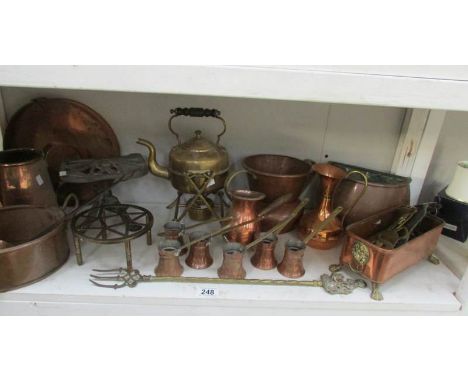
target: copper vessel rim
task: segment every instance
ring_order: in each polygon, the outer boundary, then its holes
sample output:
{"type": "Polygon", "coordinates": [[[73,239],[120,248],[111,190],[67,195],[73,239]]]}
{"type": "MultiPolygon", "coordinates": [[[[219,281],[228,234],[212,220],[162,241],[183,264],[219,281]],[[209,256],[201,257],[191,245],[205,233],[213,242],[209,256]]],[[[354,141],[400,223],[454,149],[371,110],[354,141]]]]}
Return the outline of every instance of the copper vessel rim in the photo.
{"type": "MultiPolygon", "coordinates": [[[[391,188],[395,189],[396,188],[405,188],[411,183],[411,179],[407,179],[409,180],[406,182],[397,183],[393,184],[389,184],[375,183],[371,181],[368,181],[368,186],[378,187],[387,188],[391,188]]],[[[361,179],[355,179],[347,178],[342,180],[344,181],[342,182],[358,183],[364,185],[365,182],[361,179]]]]}
{"type": "Polygon", "coordinates": [[[181,246],[178,240],[164,240],[160,242],[158,246],[159,250],[171,251],[175,251],[179,250],[180,246],[181,246]]]}
{"type": "Polygon", "coordinates": [[[347,172],[341,168],[337,166],[327,163],[317,163],[312,166],[312,170],[319,174],[319,175],[335,179],[344,179],[346,176],[347,172]]]}
{"type": "MultiPolygon", "coordinates": [[[[352,238],[363,243],[370,248],[374,249],[378,249],[380,254],[381,253],[384,255],[393,255],[400,247],[392,249],[387,249],[376,246],[370,242],[366,239],[359,236],[352,231],[353,227],[361,224],[367,220],[375,219],[375,217],[388,213],[396,209],[393,207],[373,215],[365,219],[355,222],[350,225],[346,227],[346,234],[352,238]]],[[[443,220],[436,216],[431,215],[430,218],[439,223],[438,225],[425,232],[417,237],[416,239],[424,236],[430,233],[434,229],[441,227],[444,223],[443,220]]],[[[406,243],[401,246],[403,246],[408,243],[406,243]]]]}
{"type": "Polygon", "coordinates": [[[266,196],[264,193],[258,191],[246,190],[242,189],[238,189],[236,190],[230,191],[231,196],[238,200],[255,201],[263,200],[266,196]]]}
{"type": "Polygon", "coordinates": [[[34,155],[31,159],[15,162],[7,163],[9,162],[2,162],[0,161],[0,166],[3,167],[8,167],[21,166],[34,163],[44,159],[45,157],[43,151],[41,150],[36,149],[32,148],[14,148],[16,149],[11,149],[3,150],[0,154],[0,160],[3,155],[4,154],[8,154],[6,155],[13,153],[26,152],[30,153],[34,155]]]}
{"type": "MultiPolygon", "coordinates": [[[[31,241],[29,241],[16,245],[7,247],[0,250],[0,255],[7,254],[25,248],[43,241],[48,238],[52,236],[57,232],[62,229],[65,222],[65,215],[63,211],[58,207],[56,207],[57,211],[62,214],[62,218],[50,224],[53,226],[50,231],[38,237],[31,241]]],[[[0,215],[2,210],[3,211],[19,209],[42,209],[40,210],[56,209],[52,207],[46,207],[30,205],[15,205],[11,206],[4,207],[0,209],[0,215]]]]}
{"type": "Polygon", "coordinates": [[[311,166],[304,161],[290,156],[273,154],[257,154],[246,157],[242,160],[242,164],[244,168],[250,172],[266,176],[281,178],[297,178],[306,176],[311,173],[311,166]],[[246,163],[253,158],[257,157],[261,157],[263,156],[272,156],[286,158],[290,159],[298,163],[301,163],[308,168],[306,171],[300,173],[288,174],[280,174],[269,172],[258,170],[253,168],[246,163]]]}

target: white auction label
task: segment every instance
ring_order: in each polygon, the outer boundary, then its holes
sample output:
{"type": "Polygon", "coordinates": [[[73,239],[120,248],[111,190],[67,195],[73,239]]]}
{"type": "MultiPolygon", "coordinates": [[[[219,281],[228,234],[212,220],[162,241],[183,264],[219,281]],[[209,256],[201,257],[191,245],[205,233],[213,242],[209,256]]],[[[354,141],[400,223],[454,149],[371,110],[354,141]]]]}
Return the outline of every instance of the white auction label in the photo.
{"type": "Polygon", "coordinates": [[[219,291],[218,288],[210,287],[197,287],[197,296],[204,297],[212,297],[217,296],[219,295],[219,291]]]}
{"type": "Polygon", "coordinates": [[[458,229],[459,228],[455,225],[449,224],[450,223],[445,223],[444,226],[445,229],[456,232],[458,229]]]}
{"type": "Polygon", "coordinates": [[[44,183],[43,179],[40,174],[36,176],[36,181],[39,186],[42,186],[44,183]]]}

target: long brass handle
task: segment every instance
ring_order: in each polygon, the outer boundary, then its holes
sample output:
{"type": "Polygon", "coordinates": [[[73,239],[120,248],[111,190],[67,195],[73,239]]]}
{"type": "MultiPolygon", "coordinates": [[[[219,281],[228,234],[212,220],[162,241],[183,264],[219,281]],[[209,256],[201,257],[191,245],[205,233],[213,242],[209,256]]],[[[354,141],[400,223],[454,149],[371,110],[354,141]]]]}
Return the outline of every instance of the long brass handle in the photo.
{"type": "Polygon", "coordinates": [[[326,219],[322,221],[315,224],[311,229],[310,233],[304,238],[303,242],[307,244],[316,234],[328,226],[337,215],[343,211],[343,207],[336,207],[326,219]]]}
{"type": "Polygon", "coordinates": [[[179,108],[171,109],[170,111],[172,115],[169,120],[168,123],[169,130],[176,136],[179,144],[182,144],[179,136],[172,128],[172,120],[177,117],[181,116],[194,117],[212,117],[217,119],[221,121],[223,125],[223,129],[220,134],[217,135],[217,139],[216,144],[219,144],[221,136],[225,133],[227,128],[225,120],[220,116],[221,112],[215,109],[197,108],[185,108],[177,107],[179,108]]]}

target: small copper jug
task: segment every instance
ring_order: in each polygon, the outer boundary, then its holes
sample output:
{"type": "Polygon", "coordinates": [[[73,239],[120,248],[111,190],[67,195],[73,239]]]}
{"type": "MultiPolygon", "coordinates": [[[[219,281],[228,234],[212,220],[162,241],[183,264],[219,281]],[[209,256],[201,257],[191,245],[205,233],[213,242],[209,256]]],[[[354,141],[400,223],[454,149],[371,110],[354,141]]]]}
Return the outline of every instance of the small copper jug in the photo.
{"type": "Polygon", "coordinates": [[[303,241],[291,239],[286,244],[285,249],[284,256],[277,268],[279,272],[284,276],[290,278],[300,278],[305,274],[305,270],[303,264],[303,258],[306,245],[303,241]]]}
{"type": "Polygon", "coordinates": [[[259,269],[266,270],[274,269],[277,265],[277,261],[275,257],[275,249],[277,242],[277,236],[274,234],[272,234],[267,236],[256,246],[255,253],[251,258],[251,262],[253,266],[259,269]]]}
{"type": "MultiPolygon", "coordinates": [[[[184,241],[183,237],[185,229],[185,225],[182,223],[174,220],[168,222],[164,224],[164,236],[166,240],[176,240],[180,243],[180,247],[184,245],[184,241]]],[[[185,255],[187,252],[187,248],[185,248],[181,251],[180,255],[185,255]]]]}
{"type": "Polygon", "coordinates": [[[311,211],[304,214],[300,221],[298,233],[300,238],[303,239],[308,236],[314,226],[326,220],[331,214],[333,210],[333,196],[336,189],[342,180],[354,174],[358,174],[364,178],[365,186],[360,194],[356,198],[349,209],[345,211],[341,219],[337,218],[332,219],[329,224],[308,241],[306,244],[311,247],[324,250],[332,248],[338,245],[343,231],[343,222],[346,216],[352,209],[363,195],[367,188],[367,178],[365,174],[359,171],[352,171],[348,173],[342,169],[327,163],[313,164],[312,169],[320,175],[322,190],[322,198],[318,207],[311,211]]]}
{"type": "MultiPolygon", "coordinates": [[[[226,195],[232,200],[232,204],[230,214],[232,217],[230,224],[238,224],[254,220],[257,218],[257,204],[265,198],[265,194],[260,192],[243,189],[239,189],[231,191],[229,188],[230,183],[237,175],[248,172],[245,170],[239,170],[231,175],[227,180],[225,186],[226,195]]],[[[255,237],[260,231],[260,223],[258,222],[251,222],[237,227],[226,234],[226,239],[230,242],[237,242],[245,245],[253,241],[255,237]]]]}
{"type": "Polygon", "coordinates": [[[180,246],[180,243],[176,240],[163,240],[159,245],[159,261],[155,269],[156,276],[163,277],[176,277],[180,276],[183,272],[183,268],[180,263],[178,254],[180,246]]]}
{"type": "Polygon", "coordinates": [[[58,206],[55,192],[51,182],[47,166],[43,152],[35,149],[23,148],[25,149],[15,149],[0,151],[0,207],[15,205],[32,205],[54,207],[58,206]]]}
{"type": "MultiPolygon", "coordinates": [[[[196,269],[204,269],[209,267],[213,264],[213,259],[210,253],[210,243],[209,239],[204,239],[193,244],[190,248],[189,254],[185,262],[190,267],[196,269]]],[[[208,232],[202,231],[194,231],[189,234],[189,240],[193,241],[208,235],[208,232]]]]}
{"type": "Polygon", "coordinates": [[[246,275],[246,272],[243,266],[244,247],[241,243],[231,242],[226,244],[223,248],[223,262],[217,273],[218,273],[219,278],[226,279],[244,279],[246,275]]]}

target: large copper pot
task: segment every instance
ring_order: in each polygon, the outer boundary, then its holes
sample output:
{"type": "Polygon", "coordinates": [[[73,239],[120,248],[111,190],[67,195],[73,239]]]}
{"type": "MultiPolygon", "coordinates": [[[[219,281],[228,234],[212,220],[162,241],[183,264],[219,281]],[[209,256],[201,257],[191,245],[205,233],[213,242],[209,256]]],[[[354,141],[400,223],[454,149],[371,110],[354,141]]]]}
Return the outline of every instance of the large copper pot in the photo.
{"type": "Polygon", "coordinates": [[[229,159],[227,151],[220,143],[220,139],[226,130],[226,124],[219,111],[214,109],[190,108],[176,108],[170,112],[173,114],[169,120],[169,130],[176,136],[178,144],[171,149],[169,155],[169,166],[165,167],[159,164],[156,159],[156,150],[153,144],[145,139],[139,138],[137,143],[146,146],[149,151],[149,157],[148,159],[149,169],[153,175],[170,180],[173,187],[181,193],[195,194],[206,185],[205,192],[213,192],[222,188],[226,179],[229,168],[229,159]],[[179,116],[202,117],[212,117],[221,121],[223,125],[222,131],[218,134],[216,144],[203,137],[200,130],[195,131],[194,137],[182,144],[180,137],[172,128],[172,120],[179,116]],[[206,174],[213,179],[207,181],[206,174]],[[193,177],[190,180],[189,175],[193,177]]]}
{"type": "Polygon", "coordinates": [[[31,149],[13,149],[0,152],[0,205],[7,206],[23,204],[45,206],[57,206],[57,202],[54,190],[52,186],[47,167],[42,151],[31,149]]]}
{"type": "Polygon", "coordinates": [[[281,155],[265,154],[260,154],[244,158],[242,164],[249,174],[248,178],[250,187],[252,190],[264,193],[266,196],[265,201],[270,202],[285,194],[292,193],[291,201],[297,199],[304,188],[307,180],[311,171],[311,163],[295,158],[281,155]]]}
{"type": "MultiPolygon", "coordinates": [[[[345,217],[344,222],[345,226],[361,220],[384,210],[398,207],[402,205],[407,205],[410,201],[410,186],[411,178],[408,178],[355,166],[333,162],[329,162],[333,165],[342,169],[347,172],[354,171],[359,171],[365,174],[368,180],[368,185],[366,191],[353,208],[345,217]]],[[[345,211],[349,210],[354,200],[362,193],[365,183],[358,175],[353,175],[342,181],[334,196],[334,205],[344,207],[345,211]]]]}
{"type": "Polygon", "coordinates": [[[64,212],[59,207],[43,207],[20,205],[0,208],[0,292],[14,289],[38,281],[56,270],[65,263],[69,255],[69,249],[66,234],[66,225],[64,212]]]}

